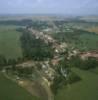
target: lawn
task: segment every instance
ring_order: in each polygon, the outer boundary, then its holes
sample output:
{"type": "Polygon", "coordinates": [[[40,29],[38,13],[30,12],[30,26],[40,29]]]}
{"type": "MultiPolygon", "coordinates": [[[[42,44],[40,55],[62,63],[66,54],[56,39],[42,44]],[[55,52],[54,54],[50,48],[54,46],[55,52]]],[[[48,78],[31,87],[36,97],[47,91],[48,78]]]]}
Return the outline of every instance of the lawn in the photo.
{"type": "Polygon", "coordinates": [[[57,95],[55,96],[55,100],[98,100],[98,74],[88,71],[85,71],[77,69],[72,69],[73,71],[79,75],[82,79],[80,82],[75,83],[71,85],[65,86],[61,89],[59,90],[57,95]]]}
{"type": "Polygon", "coordinates": [[[10,26],[4,25],[6,26],[0,25],[0,54],[4,55],[7,59],[12,58],[17,58],[22,56],[22,53],[20,44],[20,40],[19,39],[21,35],[21,33],[16,31],[16,28],[20,26],[10,26]]]}
{"type": "Polygon", "coordinates": [[[1,72],[0,75],[0,100],[39,100],[39,99],[31,95],[24,89],[17,85],[17,83],[13,82],[5,77],[1,72]]]}

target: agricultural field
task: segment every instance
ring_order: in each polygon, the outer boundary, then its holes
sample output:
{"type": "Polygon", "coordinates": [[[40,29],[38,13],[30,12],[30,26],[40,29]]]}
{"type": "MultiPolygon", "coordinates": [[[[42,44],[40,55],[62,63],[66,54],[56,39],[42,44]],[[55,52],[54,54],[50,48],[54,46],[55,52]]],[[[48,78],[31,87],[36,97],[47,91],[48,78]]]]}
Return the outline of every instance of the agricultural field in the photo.
{"type": "Polygon", "coordinates": [[[98,74],[97,74],[93,72],[80,70],[75,68],[72,69],[72,70],[79,75],[82,79],[82,80],[74,84],[66,86],[61,89],[59,89],[59,90],[56,96],[55,95],[55,100],[98,100],[98,74]]]}
{"type": "Polygon", "coordinates": [[[98,34],[98,26],[90,28],[86,29],[91,32],[94,32],[98,34]]]}
{"type": "Polygon", "coordinates": [[[60,42],[64,42],[68,43],[69,47],[71,47],[72,49],[72,47],[77,49],[81,51],[82,51],[97,50],[98,48],[97,43],[98,45],[98,34],[94,33],[95,32],[91,32],[80,30],[73,30],[73,32],[61,32],[55,33],[54,32],[53,37],[59,41],[60,42]]]}
{"type": "Polygon", "coordinates": [[[22,56],[21,46],[20,43],[19,39],[21,35],[21,33],[16,31],[16,28],[20,27],[18,26],[13,26],[9,25],[11,26],[5,25],[0,25],[0,55],[4,55],[7,59],[12,58],[16,59],[17,58],[22,56]]]}
{"type": "Polygon", "coordinates": [[[0,100],[39,100],[39,99],[33,96],[24,89],[17,85],[17,83],[13,82],[5,77],[2,72],[1,74],[0,72],[0,100]]]}

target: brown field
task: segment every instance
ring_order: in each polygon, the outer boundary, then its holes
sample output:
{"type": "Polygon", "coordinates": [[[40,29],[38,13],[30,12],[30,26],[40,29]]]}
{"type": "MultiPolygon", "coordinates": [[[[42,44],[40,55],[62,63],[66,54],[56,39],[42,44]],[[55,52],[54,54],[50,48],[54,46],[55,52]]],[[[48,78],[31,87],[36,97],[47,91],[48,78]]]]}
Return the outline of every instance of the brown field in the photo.
{"type": "Polygon", "coordinates": [[[94,27],[87,29],[89,32],[94,32],[98,34],[98,26],[96,27],[94,27]]]}

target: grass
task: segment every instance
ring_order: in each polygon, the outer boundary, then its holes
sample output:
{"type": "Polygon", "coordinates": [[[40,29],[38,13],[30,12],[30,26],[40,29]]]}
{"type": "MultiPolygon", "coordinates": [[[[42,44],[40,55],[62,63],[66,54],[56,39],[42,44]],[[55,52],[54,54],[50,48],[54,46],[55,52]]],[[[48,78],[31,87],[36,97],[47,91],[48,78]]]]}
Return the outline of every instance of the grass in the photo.
{"type": "Polygon", "coordinates": [[[31,95],[24,89],[17,85],[17,83],[13,82],[5,77],[1,72],[0,75],[0,100],[40,100],[35,97],[31,95]]]}
{"type": "Polygon", "coordinates": [[[55,100],[98,100],[98,74],[93,73],[89,71],[85,71],[77,69],[72,69],[73,71],[79,75],[82,79],[80,82],[75,83],[71,85],[65,86],[61,89],[59,90],[57,95],[55,96],[55,100]]]}
{"type": "Polygon", "coordinates": [[[16,28],[19,26],[5,26],[1,25],[3,26],[0,25],[0,54],[4,55],[7,59],[11,58],[15,58],[14,59],[22,56],[22,53],[19,39],[21,35],[21,33],[16,31],[16,28]]]}

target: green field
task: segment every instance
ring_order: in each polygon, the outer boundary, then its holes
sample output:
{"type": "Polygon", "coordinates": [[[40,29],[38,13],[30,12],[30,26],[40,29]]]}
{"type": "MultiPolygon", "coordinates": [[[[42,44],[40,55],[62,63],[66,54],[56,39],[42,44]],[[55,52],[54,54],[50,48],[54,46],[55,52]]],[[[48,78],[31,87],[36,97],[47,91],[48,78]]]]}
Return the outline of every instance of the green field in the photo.
{"type": "Polygon", "coordinates": [[[0,100],[40,100],[35,97],[31,95],[24,89],[17,85],[17,83],[13,82],[5,77],[1,72],[0,75],[0,100]]]}
{"type": "Polygon", "coordinates": [[[10,58],[15,58],[23,56],[22,55],[22,51],[21,50],[19,38],[21,35],[21,33],[17,32],[16,29],[18,26],[10,26],[4,25],[6,26],[0,25],[0,54],[5,56],[7,59],[10,58]]]}
{"type": "Polygon", "coordinates": [[[55,96],[55,100],[98,100],[98,74],[88,71],[85,71],[77,69],[72,69],[73,71],[79,75],[82,79],[80,82],[70,85],[66,86],[59,90],[57,95],[55,96]]]}

